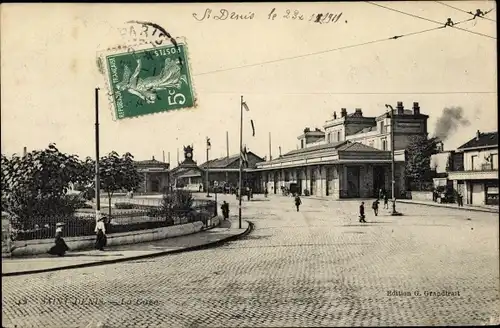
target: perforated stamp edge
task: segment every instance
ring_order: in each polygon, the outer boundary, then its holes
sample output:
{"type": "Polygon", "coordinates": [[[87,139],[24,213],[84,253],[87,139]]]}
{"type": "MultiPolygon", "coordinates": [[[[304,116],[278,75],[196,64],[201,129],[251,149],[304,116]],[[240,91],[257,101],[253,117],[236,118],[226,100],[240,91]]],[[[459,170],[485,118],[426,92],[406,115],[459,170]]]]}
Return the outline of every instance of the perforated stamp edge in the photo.
{"type": "Polygon", "coordinates": [[[96,60],[99,73],[104,76],[104,78],[106,89],[106,94],[108,101],[108,105],[113,121],[122,121],[155,115],[167,114],[175,111],[196,109],[198,106],[198,97],[195,84],[193,77],[194,76],[191,64],[191,59],[189,50],[189,46],[185,37],[176,37],[174,38],[178,45],[183,45],[185,54],[186,62],[181,64],[188,66],[189,79],[191,83],[191,88],[193,99],[193,105],[179,108],[166,110],[158,112],[145,114],[139,116],[120,118],[117,117],[117,107],[116,109],[112,83],[110,79],[109,70],[106,63],[106,57],[115,54],[122,54],[128,52],[140,51],[150,49],[162,48],[170,45],[174,47],[176,46],[171,42],[168,44],[156,45],[153,41],[142,39],[135,39],[136,43],[131,44],[117,45],[103,50],[97,51],[97,55],[96,60]]]}

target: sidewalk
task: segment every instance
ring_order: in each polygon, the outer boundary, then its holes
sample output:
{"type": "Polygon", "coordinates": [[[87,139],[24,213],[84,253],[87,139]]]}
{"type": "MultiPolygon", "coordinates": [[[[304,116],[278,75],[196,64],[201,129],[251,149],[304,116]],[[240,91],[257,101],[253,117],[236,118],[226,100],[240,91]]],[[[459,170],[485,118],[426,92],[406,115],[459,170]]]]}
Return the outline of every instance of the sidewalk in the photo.
{"type": "MultiPolygon", "coordinates": [[[[499,206],[489,205],[465,205],[459,208],[457,204],[440,203],[429,201],[412,200],[402,199],[397,199],[395,203],[403,203],[430,206],[448,208],[460,210],[465,210],[482,212],[495,213],[499,213],[499,206]]],[[[363,201],[372,200],[375,198],[367,198],[345,199],[333,200],[332,198],[325,196],[317,196],[313,195],[311,196],[302,196],[302,199],[327,200],[340,202],[345,201],[363,201]]]]}
{"type": "Polygon", "coordinates": [[[120,262],[189,251],[215,246],[227,241],[234,240],[249,233],[252,229],[252,225],[247,221],[242,221],[242,229],[239,229],[237,220],[232,219],[229,221],[222,221],[220,226],[201,232],[189,235],[155,241],[136,244],[124,245],[108,247],[103,251],[96,250],[68,252],[64,257],[60,257],[48,255],[41,255],[30,257],[23,257],[8,259],[2,259],[2,276],[10,276],[53,271],[65,269],[78,268],[106,264],[116,263],[120,262]]]}
{"type": "Polygon", "coordinates": [[[465,205],[459,208],[457,204],[440,203],[428,201],[411,200],[401,199],[397,199],[396,203],[403,203],[423,205],[438,207],[449,208],[460,210],[465,210],[482,212],[495,213],[499,213],[499,207],[491,205],[465,205]]]}

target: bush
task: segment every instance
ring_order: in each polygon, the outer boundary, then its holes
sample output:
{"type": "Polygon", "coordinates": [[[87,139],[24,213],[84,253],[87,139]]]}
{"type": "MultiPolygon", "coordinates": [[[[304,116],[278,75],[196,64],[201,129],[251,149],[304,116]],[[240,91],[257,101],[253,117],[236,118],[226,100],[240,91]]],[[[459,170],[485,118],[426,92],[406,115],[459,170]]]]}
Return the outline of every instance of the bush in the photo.
{"type": "Polygon", "coordinates": [[[193,210],[193,206],[194,200],[191,192],[187,190],[173,190],[175,191],[164,193],[162,201],[158,209],[156,210],[150,209],[151,213],[156,217],[164,217],[165,219],[169,218],[186,216],[190,212],[193,210]]]}
{"type": "Polygon", "coordinates": [[[93,200],[95,197],[95,189],[91,187],[85,187],[83,191],[82,189],[82,197],[88,201],[93,200]]]}
{"type": "Polygon", "coordinates": [[[304,192],[304,196],[309,196],[310,194],[309,190],[305,189],[304,192]]]}
{"type": "Polygon", "coordinates": [[[134,204],[130,203],[115,203],[115,208],[118,209],[133,209],[135,208],[134,204]]]}

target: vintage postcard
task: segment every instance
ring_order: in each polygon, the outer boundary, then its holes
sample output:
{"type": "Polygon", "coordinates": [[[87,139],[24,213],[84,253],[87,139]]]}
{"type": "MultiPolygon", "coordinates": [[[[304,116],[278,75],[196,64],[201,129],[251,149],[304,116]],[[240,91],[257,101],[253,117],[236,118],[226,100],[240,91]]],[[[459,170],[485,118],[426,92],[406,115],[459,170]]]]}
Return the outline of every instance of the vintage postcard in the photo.
{"type": "Polygon", "coordinates": [[[26,4],[4,3],[0,6],[1,57],[2,327],[316,327],[500,325],[500,311],[497,59],[497,10],[495,1],[388,1],[228,3],[26,4]]]}

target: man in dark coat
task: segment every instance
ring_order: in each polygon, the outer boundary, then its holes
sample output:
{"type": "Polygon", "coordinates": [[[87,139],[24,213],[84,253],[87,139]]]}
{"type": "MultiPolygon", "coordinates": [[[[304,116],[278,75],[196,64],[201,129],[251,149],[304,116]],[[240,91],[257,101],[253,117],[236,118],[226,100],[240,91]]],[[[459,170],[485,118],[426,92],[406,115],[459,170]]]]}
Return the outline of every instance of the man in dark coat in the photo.
{"type": "Polygon", "coordinates": [[[221,207],[221,208],[223,215],[224,220],[227,220],[229,217],[229,206],[227,202],[225,201],[223,201],[223,203],[221,207]]]}
{"type": "Polygon", "coordinates": [[[366,223],[365,219],[365,215],[364,202],[362,202],[359,208],[359,222],[361,222],[366,223]]]}
{"type": "Polygon", "coordinates": [[[295,204],[297,212],[299,212],[299,208],[302,203],[301,204],[301,200],[298,194],[295,197],[295,204]]]}
{"type": "Polygon", "coordinates": [[[389,209],[388,204],[388,193],[386,193],[388,192],[384,193],[384,209],[389,209]]]}
{"type": "Polygon", "coordinates": [[[375,217],[376,216],[378,215],[379,203],[378,199],[374,201],[372,205],[372,209],[374,210],[375,217]]]}

